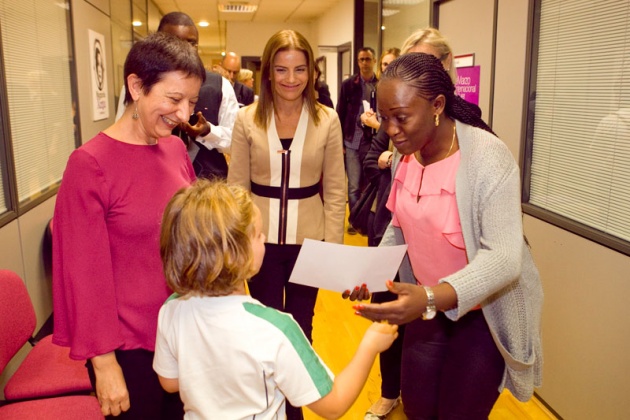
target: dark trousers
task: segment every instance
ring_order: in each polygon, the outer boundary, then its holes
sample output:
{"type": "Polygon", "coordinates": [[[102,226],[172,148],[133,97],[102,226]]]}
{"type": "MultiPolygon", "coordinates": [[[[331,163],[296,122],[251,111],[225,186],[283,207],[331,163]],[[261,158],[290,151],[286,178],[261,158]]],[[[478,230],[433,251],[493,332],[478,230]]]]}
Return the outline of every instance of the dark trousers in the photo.
{"type": "MultiPolygon", "coordinates": [[[[405,325],[400,325],[398,329],[398,336],[389,349],[380,353],[379,357],[381,378],[382,378],[381,387],[381,396],[388,399],[396,399],[400,395],[401,383],[401,364],[402,352],[405,329],[405,325]]],[[[380,292],[372,294],[372,303],[382,303],[392,301],[397,299],[397,295],[387,291],[388,292],[380,292]]]]}
{"type": "Polygon", "coordinates": [[[432,321],[425,321],[420,318],[406,325],[403,347],[401,388],[405,414],[410,420],[429,419],[464,419],[468,420],[487,419],[499,395],[498,389],[504,373],[505,363],[493,340],[481,310],[473,310],[456,322],[450,321],[441,311],[432,321]]]}
{"type": "MultiPolygon", "coordinates": [[[[312,322],[318,289],[288,282],[301,248],[301,245],[288,245],[266,244],[265,256],[259,273],[252,278],[249,284],[250,295],[265,305],[286,312],[290,313],[304,332],[308,340],[312,343],[312,322]]],[[[299,420],[303,418],[301,408],[287,404],[287,419],[292,420],[299,420]]]]}
{"type": "MultiPolygon", "coordinates": [[[[118,416],[108,416],[107,419],[126,420],[181,420],[184,415],[183,404],[178,393],[168,393],[162,389],[157,376],[152,367],[154,353],[143,349],[136,350],[119,350],[115,352],[118,363],[121,367],[129,394],[130,400],[130,409],[118,416]]],[[[86,365],[92,385],[95,390],[95,376],[92,364],[88,359],[86,365]]]]}

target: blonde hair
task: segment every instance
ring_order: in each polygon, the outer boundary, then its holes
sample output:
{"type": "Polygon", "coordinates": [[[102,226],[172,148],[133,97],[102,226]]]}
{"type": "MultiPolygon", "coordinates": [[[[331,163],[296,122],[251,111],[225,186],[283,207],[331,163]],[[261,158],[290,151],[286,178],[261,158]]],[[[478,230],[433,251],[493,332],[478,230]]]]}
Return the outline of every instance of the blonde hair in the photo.
{"type": "Polygon", "coordinates": [[[274,108],[272,79],[273,75],[273,62],[278,52],[290,50],[300,51],[304,53],[307,62],[308,70],[307,86],[302,93],[302,98],[306,105],[311,118],[315,124],[319,123],[319,105],[316,99],[314,87],[314,56],[311,47],[305,37],[296,31],[290,30],[282,30],[272,35],[266,44],[261,61],[260,94],[256,107],[254,121],[256,125],[263,129],[267,129],[274,108]]]}
{"type": "Polygon", "coordinates": [[[382,72],[381,70],[384,57],[388,55],[393,55],[394,59],[400,56],[401,51],[399,48],[393,47],[395,48],[390,48],[383,52],[380,57],[377,67],[376,74],[378,79],[380,79],[382,72]]]}
{"type": "Polygon", "coordinates": [[[430,45],[440,54],[438,58],[443,64],[450,54],[452,59],[450,68],[447,71],[455,84],[457,80],[457,77],[452,49],[448,41],[436,28],[426,27],[415,32],[405,40],[401,49],[401,54],[407,54],[409,50],[422,43],[430,45]]]}
{"type": "Polygon", "coordinates": [[[255,272],[253,265],[254,258],[251,242],[255,230],[254,219],[255,212],[253,202],[248,191],[241,186],[229,185],[223,180],[210,181],[199,178],[194,184],[177,192],[167,205],[163,216],[160,241],[160,253],[167,283],[172,290],[181,295],[221,296],[230,294],[244,281],[250,278],[255,272]]]}
{"type": "Polygon", "coordinates": [[[250,79],[253,79],[253,73],[251,70],[247,69],[241,69],[239,72],[238,77],[238,81],[242,83],[243,83],[250,79]]]}

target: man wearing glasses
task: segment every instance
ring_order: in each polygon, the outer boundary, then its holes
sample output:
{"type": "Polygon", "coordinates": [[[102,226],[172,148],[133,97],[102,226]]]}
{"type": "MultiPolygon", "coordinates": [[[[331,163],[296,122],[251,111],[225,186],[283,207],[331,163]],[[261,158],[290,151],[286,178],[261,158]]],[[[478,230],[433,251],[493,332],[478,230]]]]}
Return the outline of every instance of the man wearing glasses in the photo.
{"type": "MultiPolygon", "coordinates": [[[[337,108],[342,128],[344,143],[345,159],[348,187],[348,200],[350,211],[359,199],[364,184],[362,169],[363,161],[369,149],[374,132],[371,128],[363,125],[360,119],[361,114],[371,108],[375,110],[375,90],[377,79],[374,72],[375,56],[374,50],[369,47],[359,48],[357,58],[359,70],[359,74],[355,74],[342,82],[337,108]]],[[[348,234],[356,234],[356,230],[352,226],[348,226],[348,234]]]]}

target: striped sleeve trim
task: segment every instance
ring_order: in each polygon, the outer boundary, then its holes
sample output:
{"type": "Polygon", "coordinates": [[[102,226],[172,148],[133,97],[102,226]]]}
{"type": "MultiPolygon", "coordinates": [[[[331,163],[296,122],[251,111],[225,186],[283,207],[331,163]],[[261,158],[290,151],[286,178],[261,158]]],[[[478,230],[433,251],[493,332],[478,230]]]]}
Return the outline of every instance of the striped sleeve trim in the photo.
{"type": "Polygon", "coordinates": [[[249,302],[243,304],[246,311],[268,322],[277,328],[285,335],[296,351],[315,386],[322,397],[328,394],[332,390],[333,382],[326,369],[301,330],[297,323],[288,315],[274,309],[249,302]]]}

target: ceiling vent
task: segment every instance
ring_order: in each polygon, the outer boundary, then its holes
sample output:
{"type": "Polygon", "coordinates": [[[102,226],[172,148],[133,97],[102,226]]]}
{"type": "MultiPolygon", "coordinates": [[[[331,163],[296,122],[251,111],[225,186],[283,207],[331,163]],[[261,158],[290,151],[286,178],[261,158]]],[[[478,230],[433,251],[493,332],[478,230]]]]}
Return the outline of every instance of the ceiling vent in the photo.
{"type": "Polygon", "coordinates": [[[243,4],[218,4],[218,11],[222,13],[254,13],[257,9],[257,5],[243,4]]]}

